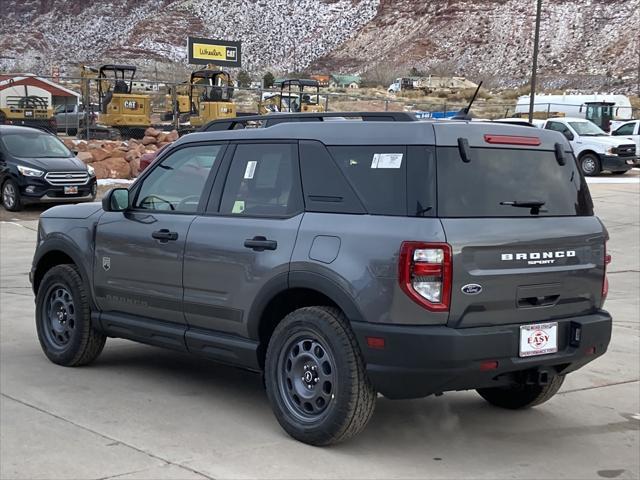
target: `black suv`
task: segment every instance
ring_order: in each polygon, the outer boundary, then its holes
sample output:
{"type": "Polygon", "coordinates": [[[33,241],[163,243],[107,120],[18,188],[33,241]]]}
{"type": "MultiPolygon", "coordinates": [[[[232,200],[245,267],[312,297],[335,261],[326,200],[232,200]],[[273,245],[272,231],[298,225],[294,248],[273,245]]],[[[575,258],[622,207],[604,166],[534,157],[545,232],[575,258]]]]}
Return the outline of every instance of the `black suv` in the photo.
{"type": "Polygon", "coordinates": [[[611,316],[602,309],[607,293],[607,231],[594,213],[590,194],[566,139],[556,132],[500,124],[462,121],[420,122],[403,115],[384,121],[321,119],[316,114],[261,128],[246,128],[189,134],[171,145],[128,189],[112,189],[99,204],[54,207],[41,215],[31,277],[36,298],[36,325],[42,348],[52,362],[67,366],[85,365],[98,357],[108,337],[120,337],[185,352],[263,373],[269,401],[281,426],[294,438],[319,446],[344,440],[362,430],[373,413],[377,392],[389,398],[417,398],[453,390],[476,389],[490,404],[511,409],[530,407],[550,399],[560,388],[565,376],[605,353],[611,336],[611,316]]]}
{"type": "Polygon", "coordinates": [[[73,202],[94,201],[97,190],[97,181],[92,167],[84,164],[53,134],[37,129],[28,127],[0,125],[0,190],[2,203],[7,210],[14,211],[20,210],[24,204],[35,203],[73,202]]]}

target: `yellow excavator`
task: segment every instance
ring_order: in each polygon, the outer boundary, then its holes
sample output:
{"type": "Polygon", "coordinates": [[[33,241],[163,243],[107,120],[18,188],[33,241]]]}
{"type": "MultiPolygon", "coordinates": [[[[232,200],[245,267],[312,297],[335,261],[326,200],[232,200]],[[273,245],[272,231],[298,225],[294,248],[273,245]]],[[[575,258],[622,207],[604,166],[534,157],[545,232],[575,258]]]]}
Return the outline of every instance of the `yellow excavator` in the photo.
{"type": "Polygon", "coordinates": [[[229,73],[223,70],[217,70],[206,68],[192,72],[190,77],[189,96],[192,101],[192,108],[190,118],[190,124],[194,127],[199,127],[213,120],[236,117],[237,113],[236,106],[232,100],[234,92],[233,83],[229,73]]]}
{"type": "Polygon", "coordinates": [[[180,131],[186,133],[195,129],[213,120],[236,117],[237,113],[236,106],[233,102],[234,86],[229,73],[212,65],[208,65],[206,68],[192,72],[188,83],[180,84],[175,86],[175,94],[170,88],[165,98],[165,111],[163,115],[163,120],[175,120],[175,112],[179,115],[181,127],[180,131]]]}
{"type": "Polygon", "coordinates": [[[90,134],[94,138],[107,136],[113,139],[115,130],[124,138],[143,138],[145,129],[151,126],[151,100],[149,95],[140,93],[134,93],[132,89],[136,67],[129,65],[107,64],[96,69],[91,67],[83,66],[81,70],[82,83],[81,87],[84,104],[86,106],[90,105],[91,80],[96,80],[99,111],[97,124],[89,127],[91,129],[90,134]]]}
{"type": "Polygon", "coordinates": [[[136,70],[136,66],[111,64],[100,66],[98,74],[98,93],[100,108],[100,123],[118,129],[121,133],[125,133],[132,138],[142,138],[145,129],[151,126],[151,102],[149,94],[133,93],[132,86],[136,70]]]}

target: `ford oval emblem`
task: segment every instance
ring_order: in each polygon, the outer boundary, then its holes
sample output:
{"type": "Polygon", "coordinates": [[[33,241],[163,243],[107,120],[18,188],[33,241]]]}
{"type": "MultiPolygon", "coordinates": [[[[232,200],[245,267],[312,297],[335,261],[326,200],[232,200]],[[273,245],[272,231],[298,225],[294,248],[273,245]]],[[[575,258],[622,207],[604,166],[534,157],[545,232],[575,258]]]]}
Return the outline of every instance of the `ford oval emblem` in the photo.
{"type": "Polygon", "coordinates": [[[464,294],[469,295],[477,295],[481,293],[482,291],[482,286],[478,284],[467,284],[462,287],[461,290],[464,294]]]}

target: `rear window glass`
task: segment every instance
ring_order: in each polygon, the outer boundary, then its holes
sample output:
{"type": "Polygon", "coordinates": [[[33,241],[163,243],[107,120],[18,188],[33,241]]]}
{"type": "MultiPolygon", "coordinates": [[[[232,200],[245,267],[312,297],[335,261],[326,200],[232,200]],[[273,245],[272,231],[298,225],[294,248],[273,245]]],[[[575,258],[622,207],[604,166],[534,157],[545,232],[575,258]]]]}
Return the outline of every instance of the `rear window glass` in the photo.
{"type": "Polygon", "coordinates": [[[564,167],[558,164],[554,152],[537,150],[524,150],[473,148],[471,163],[463,163],[457,147],[442,147],[437,149],[438,207],[438,217],[516,217],[539,216],[585,216],[593,214],[592,201],[584,178],[579,174],[575,161],[569,156],[564,167]],[[543,203],[538,209],[530,206],[543,203]]]}
{"type": "Polygon", "coordinates": [[[327,148],[365,205],[368,213],[380,215],[407,215],[406,179],[406,170],[407,158],[405,146],[336,146],[327,148]]]}

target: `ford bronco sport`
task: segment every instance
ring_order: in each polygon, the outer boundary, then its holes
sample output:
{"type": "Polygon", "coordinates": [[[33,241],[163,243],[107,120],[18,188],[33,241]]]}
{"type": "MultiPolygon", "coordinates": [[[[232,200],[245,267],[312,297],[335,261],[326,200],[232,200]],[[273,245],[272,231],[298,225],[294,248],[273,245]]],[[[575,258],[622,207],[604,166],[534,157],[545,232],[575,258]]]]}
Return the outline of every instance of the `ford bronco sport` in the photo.
{"type": "Polygon", "coordinates": [[[98,357],[108,337],[119,337],[189,353],[263,373],[268,399],[281,426],[294,438],[313,445],[326,445],[347,439],[363,429],[373,413],[377,392],[391,399],[417,398],[449,391],[475,389],[490,404],[509,409],[527,408],[549,400],[560,389],[565,376],[605,353],[611,336],[611,316],[602,309],[607,293],[607,231],[594,213],[589,191],[566,138],[558,132],[508,125],[465,121],[421,122],[399,117],[392,121],[340,120],[281,123],[263,128],[195,133],[183,137],[165,151],[128,189],[111,189],[101,203],[51,208],[40,216],[37,247],[30,276],[36,296],[36,324],[41,347],[52,362],[66,366],[86,365],[98,357]]]}

